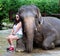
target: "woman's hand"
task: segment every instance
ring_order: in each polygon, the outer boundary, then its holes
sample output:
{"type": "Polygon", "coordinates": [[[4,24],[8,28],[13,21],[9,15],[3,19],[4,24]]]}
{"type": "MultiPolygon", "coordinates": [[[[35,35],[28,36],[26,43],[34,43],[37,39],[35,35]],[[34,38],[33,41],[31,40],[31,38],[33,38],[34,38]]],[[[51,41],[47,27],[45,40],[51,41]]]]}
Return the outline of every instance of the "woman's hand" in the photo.
{"type": "Polygon", "coordinates": [[[11,35],[15,34],[13,28],[10,34],[11,35]]]}
{"type": "Polygon", "coordinates": [[[16,33],[14,31],[12,35],[15,35],[16,33]]]}

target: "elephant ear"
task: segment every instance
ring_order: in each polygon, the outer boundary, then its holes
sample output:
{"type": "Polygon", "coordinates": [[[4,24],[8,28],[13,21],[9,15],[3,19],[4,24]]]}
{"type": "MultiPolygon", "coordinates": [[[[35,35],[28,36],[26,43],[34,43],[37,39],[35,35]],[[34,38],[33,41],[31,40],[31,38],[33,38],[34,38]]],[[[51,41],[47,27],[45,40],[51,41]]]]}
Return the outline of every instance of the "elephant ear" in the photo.
{"type": "Polygon", "coordinates": [[[42,21],[41,16],[40,9],[38,7],[37,10],[37,18],[40,25],[41,19],[42,21]]]}
{"type": "Polygon", "coordinates": [[[40,27],[40,23],[41,25],[43,23],[43,19],[40,17],[42,17],[40,11],[40,10],[37,6],[36,11],[37,9],[37,15],[35,16],[37,16],[35,20],[36,25],[35,26],[35,30],[38,31],[39,31],[40,27]]]}

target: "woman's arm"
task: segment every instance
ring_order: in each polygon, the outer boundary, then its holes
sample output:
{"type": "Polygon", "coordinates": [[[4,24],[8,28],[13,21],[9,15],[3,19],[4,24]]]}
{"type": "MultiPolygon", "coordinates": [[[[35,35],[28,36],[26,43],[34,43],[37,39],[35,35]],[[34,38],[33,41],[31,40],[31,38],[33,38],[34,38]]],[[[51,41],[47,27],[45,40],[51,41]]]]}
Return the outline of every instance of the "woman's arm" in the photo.
{"type": "Polygon", "coordinates": [[[20,21],[17,25],[17,27],[15,31],[14,32],[15,35],[17,31],[22,27],[22,23],[20,21]]]}
{"type": "Polygon", "coordinates": [[[10,34],[13,34],[14,32],[13,28],[10,34]]]}

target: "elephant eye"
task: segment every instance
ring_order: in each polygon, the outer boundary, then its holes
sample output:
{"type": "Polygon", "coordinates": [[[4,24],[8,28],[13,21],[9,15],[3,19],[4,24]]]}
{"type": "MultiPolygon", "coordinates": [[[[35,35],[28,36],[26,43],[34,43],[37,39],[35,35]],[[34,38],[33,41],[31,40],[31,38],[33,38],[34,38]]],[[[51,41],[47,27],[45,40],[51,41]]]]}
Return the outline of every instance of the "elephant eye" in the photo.
{"type": "Polygon", "coordinates": [[[24,19],[21,15],[20,17],[20,19],[23,23],[23,19],[24,19]]]}
{"type": "Polygon", "coordinates": [[[20,16],[20,19],[23,20],[23,18],[24,17],[20,16]]]}
{"type": "Polygon", "coordinates": [[[36,18],[38,18],[36,14],[35,17],[36,18]]]}
{"type": "Polygon", "coordinates": [[[38,20],[38,24],[41,24],[40,20],[39,22],[38,20]]]}

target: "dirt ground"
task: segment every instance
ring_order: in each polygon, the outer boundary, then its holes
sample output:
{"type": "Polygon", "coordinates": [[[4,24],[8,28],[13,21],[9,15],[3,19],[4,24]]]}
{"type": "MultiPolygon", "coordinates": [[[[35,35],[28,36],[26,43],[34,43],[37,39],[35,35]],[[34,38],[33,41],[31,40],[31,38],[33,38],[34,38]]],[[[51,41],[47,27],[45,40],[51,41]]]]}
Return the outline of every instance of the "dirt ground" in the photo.
{"type": "MultiPolygon", "coordinates": [[[[9,30],[0,30],[0,56],[60,56],[60,47],[56,47],[55,49],[51,50],[42,50],[41,48],[37,49],[33,49],[32,53],[20,52],[8,52],[7,53],[6,48],[9,46],[7,41],[6,38],[9,34],[11,30],[12,29],[7,29],[9,30]]],[[[15,42],[14,43],[15,45],[15,42]]]]}

